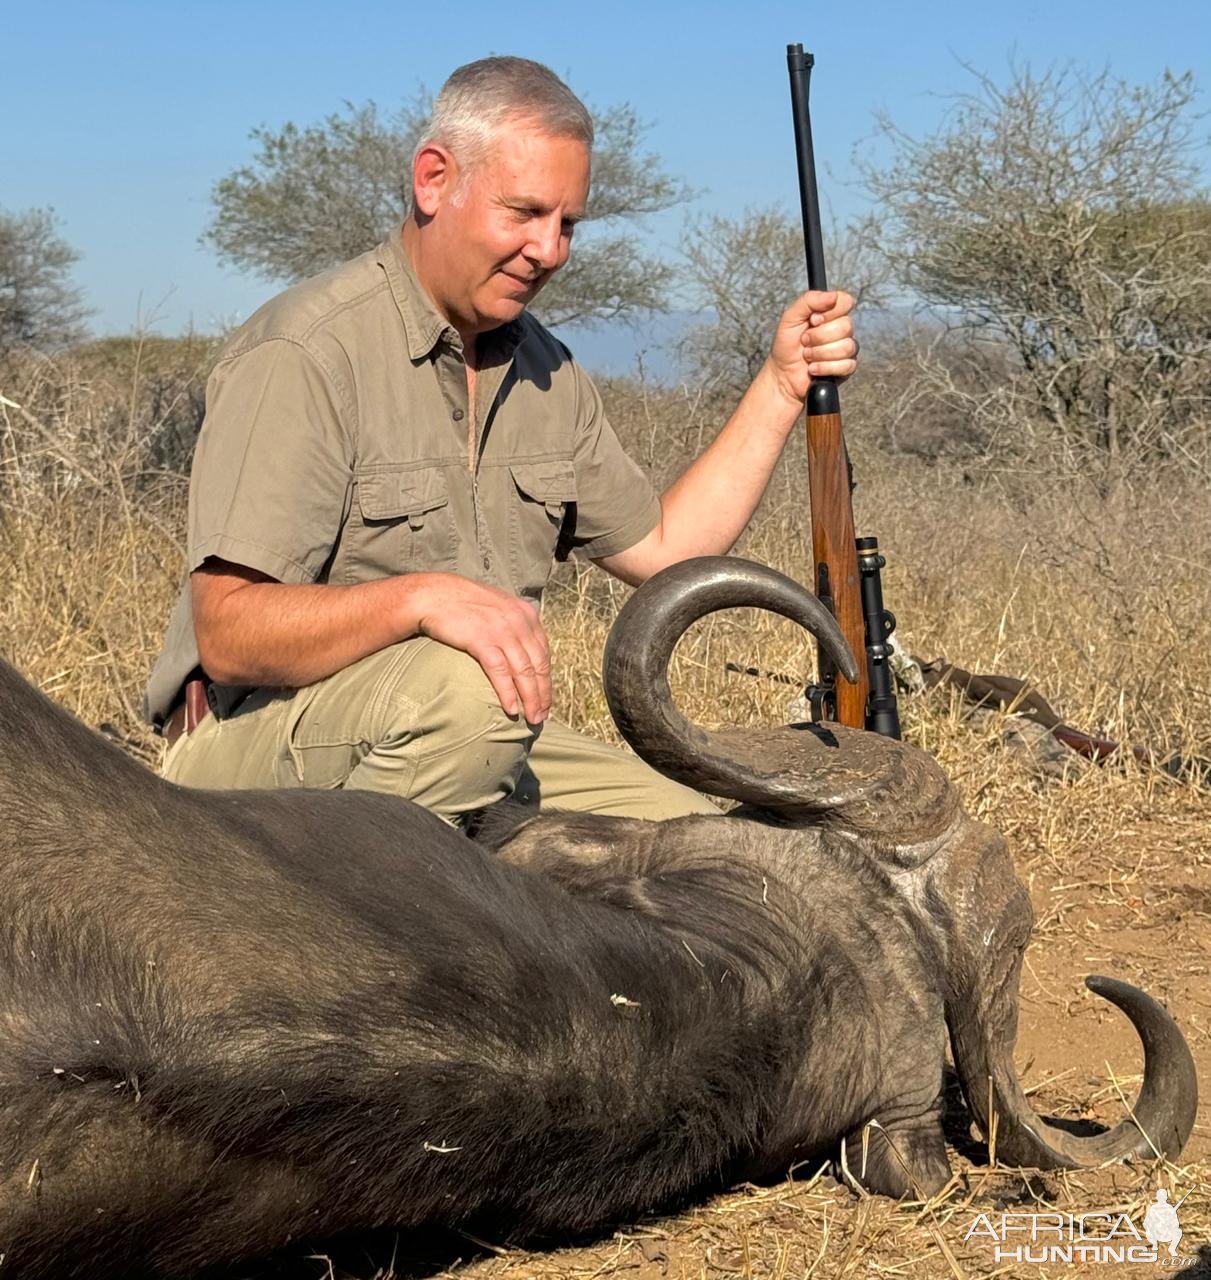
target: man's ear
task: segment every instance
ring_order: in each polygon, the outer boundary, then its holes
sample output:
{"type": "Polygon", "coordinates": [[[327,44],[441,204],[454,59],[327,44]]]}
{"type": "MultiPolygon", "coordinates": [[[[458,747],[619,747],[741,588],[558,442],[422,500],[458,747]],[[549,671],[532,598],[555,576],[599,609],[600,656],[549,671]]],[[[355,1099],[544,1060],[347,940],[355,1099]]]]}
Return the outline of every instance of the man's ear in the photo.
{"type": "Polygon", "coordinates": [[[456,188],[459,176],[457,163],[451,152],[437,143],[430,143],[420,149],[414,160],[413,182],[415,206],[418,212],[430,218],[456,188]]]}

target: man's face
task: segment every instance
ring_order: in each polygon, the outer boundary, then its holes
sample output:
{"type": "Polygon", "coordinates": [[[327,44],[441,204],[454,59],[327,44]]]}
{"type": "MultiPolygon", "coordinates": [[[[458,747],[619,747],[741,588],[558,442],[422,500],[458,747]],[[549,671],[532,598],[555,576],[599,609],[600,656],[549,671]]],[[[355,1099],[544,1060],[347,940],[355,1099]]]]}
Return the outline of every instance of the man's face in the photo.
{"type": "Polygon", "coordinates": [[[574,225],[584,214],[590,179],[589,149],[578,140],[541,133],[532,122],[517,119],[502,124],[490,149],[466,178],[462,190],[445,192],[429,226],[435,255],[426,254],[428,285],[436,303],[463,334],[485,332],[517,317],[568,258],[574,225]]]}

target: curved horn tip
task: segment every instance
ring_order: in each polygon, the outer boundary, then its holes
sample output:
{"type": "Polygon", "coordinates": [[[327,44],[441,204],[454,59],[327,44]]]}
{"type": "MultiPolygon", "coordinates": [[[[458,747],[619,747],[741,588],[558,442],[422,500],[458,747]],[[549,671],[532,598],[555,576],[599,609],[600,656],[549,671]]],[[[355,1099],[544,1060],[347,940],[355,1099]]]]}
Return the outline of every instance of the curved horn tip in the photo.
{"type": "Polygon", "coordinates": [[[1197,1068],[1186,1039],[1173,1016],[1161,1002],[1144,990],[1124,981],[1103,975],[1088,975],[1084,981],[1087,988],[1115,1005],[1128,1017],[1143,1042],[1145,1054],[1144,1081],[1135,1105],[1136,1112],[1152,1111],[1156,1113],[1150,1125],[1136,1123],[1152,1151],[1173,1158],[1180,1154],[1192,1133],[1197,1115],[1199,1089],[1197,1068]],[[1155,1142],[1147,1135],[1152,1129],[1155,1142]]]}
{"type": "Polygon", "coordinates": [[[1165,1005],[1145,990],[1133,984],[1105,975],[1087,975],[1084,982],[1087,989],[1119,1008],[1135,1023],[1133,1012],[1145,1012],[1160,1019],[1163,1024],[1168,1025],[1181,1037],[1176,1021],[1165,1005]]]}
{"type": "Polygon", "coordinates": [[[1106,975],[1091,974],[1085,977],[1084,984],[1088,990],[1117,1005],[1121,999],[1129,998],[1141,989],[1123,981],[1106,975]]]}

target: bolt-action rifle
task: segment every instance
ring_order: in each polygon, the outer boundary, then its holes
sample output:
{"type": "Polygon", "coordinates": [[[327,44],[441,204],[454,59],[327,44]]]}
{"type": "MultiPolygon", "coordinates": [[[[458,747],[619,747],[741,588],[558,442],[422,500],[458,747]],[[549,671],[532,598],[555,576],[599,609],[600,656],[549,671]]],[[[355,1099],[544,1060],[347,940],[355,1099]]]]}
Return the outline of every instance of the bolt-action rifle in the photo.
{"type": "MultiPolygon", "coordinates": [[[[817,682],[806,689],[814,720],[825,719],[899,739],[900,727],[890,660],[895,618],[883,605],[880,571],[885,564],[874,537],[855,539],[852,503],[852,471],[843,435],[839,393],[835,378],[812,379],[807,398],[806,413],[814,591],[833,613],[855,655],[867,654],[856,684],[839,678],[831,663],[821,657],[817,682]]],[[[809,289],[827,289],[808,99],[810,74],[815,59],[797,43],[787,47],[809,289]]]]}

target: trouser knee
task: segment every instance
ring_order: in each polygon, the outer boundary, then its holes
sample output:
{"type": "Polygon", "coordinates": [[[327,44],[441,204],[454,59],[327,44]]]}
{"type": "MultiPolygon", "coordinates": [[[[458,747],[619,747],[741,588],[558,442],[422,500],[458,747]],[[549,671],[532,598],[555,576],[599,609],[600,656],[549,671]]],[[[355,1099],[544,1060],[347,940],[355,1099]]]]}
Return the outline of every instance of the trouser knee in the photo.
{"type": "Polygon", "coordinates": [[[451,820],[512,793],[534,735],[523,718],[506,716],[483,670],[466,654],[425,638],[416,638],[385,648],[310,686],[295,691],[257,690],[220,723],[208,716],[185,744],[177,744],[165,775],[191,786],[352,788],[382,791],[410,798],[451,820]]]}
{"type": "Polygon", "coordinates": [[[350,775],[346,786],[396,791],[452,819],[511,794],[533,739],[533,731],[521,716],[507,716],[483,670],[469,655],[423,638],[392,647],[372,695],[370,749],[350,775]]]}

